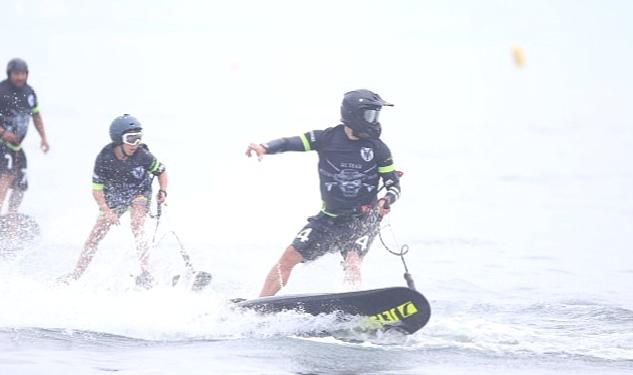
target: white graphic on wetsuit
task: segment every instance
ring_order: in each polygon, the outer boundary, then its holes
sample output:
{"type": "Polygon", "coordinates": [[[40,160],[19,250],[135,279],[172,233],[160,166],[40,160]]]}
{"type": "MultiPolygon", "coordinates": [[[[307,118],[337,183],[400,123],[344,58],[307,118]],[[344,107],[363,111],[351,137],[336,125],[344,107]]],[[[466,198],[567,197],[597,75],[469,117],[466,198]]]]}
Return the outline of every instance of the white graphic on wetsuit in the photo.
{"type": "Polygon", "coordinates": [[[35,96],[32,94],[31,94],[27,97],[27,101],[30,107],[33,108],[35,104],[35,96]]]}
{"type": "Polygon", "coordinates": [[[18,144],[22,142],[27,133],[30,120],[30,114],[21,113],[15,110],[11,110],[11,115],[5,119],[5,127],[7,131],[15,132],[18,140],[18,144]]]}
{"type": "Polygon", "coordinates": [[[145,170],[143,166],[139,166],[131,170],[132,175],[136,178],[139,179],[143,178],[145,173],[145,170]]]}
{"type": "Polygon", "coordinates": [[[371,161],[374,157],[374,152],[372,148],[364,147],[362,147],[360,151],[361,155],[362,158],[367,162],[371,161]]]}
{"type": "Polygon", "coordinates": [[[354,169],[341,169],[336,167],[328,160],[326,160],[329,165],[336,170],[337,173],[333,173],[323,170],[319,171],[325,176],[330,177],[330,181],[325,181],[324,183],[328,191],[331,191],[333,187],[338,187],[345,197],[349,197],[352,198],[358,196],[359,191],[364,187],[369,192],[375,189],[375,185],[364,182],[368,179],[367,173],[376,167],[372,167],[367,170],[362,172],[354,169]]]}

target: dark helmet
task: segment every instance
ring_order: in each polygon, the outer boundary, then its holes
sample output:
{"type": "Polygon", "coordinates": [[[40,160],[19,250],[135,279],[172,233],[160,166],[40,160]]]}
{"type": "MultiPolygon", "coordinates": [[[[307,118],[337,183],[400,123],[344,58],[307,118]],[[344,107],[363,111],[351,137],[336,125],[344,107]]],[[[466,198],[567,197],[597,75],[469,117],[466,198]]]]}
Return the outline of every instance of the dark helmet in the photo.
{"type": "Polygon", "coordinates": [[[352,91],[345,93],[341,106],[341,122],[352,129],[354,135],[360,138],[378,138],[381,133],[381,126],[378,120],[378,116],[380,109],[384,106],[394,106],[385,101],[377,94],[371,91],[364,89],[352,91]]]}
{"type": "Polygon", "coordinates": [[[17,71],[24,72],[28,74],[29,70],[26,61],[20,58],[13,58],[8,62],[6,71],[7,73],[8,78],[9,77],[11,72],[17,71]]]}
{"type": "Polygon", "coordinates": [[[124,114],[115,118],[111,123],[109,132],[111,140],[116,143],[122,143],[122,136],[123,134],[132,130],[142,130],[142,125],[135,117],[128,114],[124,114]]]}

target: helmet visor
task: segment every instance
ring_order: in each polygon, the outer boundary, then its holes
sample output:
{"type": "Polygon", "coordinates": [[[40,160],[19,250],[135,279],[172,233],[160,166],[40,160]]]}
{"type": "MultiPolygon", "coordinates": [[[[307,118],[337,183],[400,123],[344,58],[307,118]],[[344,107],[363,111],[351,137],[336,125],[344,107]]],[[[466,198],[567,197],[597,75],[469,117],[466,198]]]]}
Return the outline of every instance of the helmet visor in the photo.
{"type": "Polygon", "coordinates": [[[139,131],[140,132],[132,132],[124,133],[122,136],[122,142],[129,145],[137,145],[141,143],[143,133],[139,131]]]}
{"type": "Polygon", "coordinates": [[[380,109],[367,109],[363,111],[363,117],[366,122],[373,124],[377,123],[379,117],[380,109]]]}

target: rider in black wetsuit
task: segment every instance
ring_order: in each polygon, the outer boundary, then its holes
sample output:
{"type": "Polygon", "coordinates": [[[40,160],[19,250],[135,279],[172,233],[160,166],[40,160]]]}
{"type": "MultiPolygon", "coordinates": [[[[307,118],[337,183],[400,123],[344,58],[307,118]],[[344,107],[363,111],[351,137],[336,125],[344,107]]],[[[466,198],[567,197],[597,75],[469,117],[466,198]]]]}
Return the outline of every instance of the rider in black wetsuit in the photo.
{"type": "Polygon", "coordinates": [[[98,243],[104,238],[112,224],[118,224],[120,216],[129,209],[131,213],[131,224],[142,272],[137,279],[137,283],[149,288],[153,280],[149,272],[148,259],[148,245],[143,230],[145,218],[148,212],[152,191],[151,184],[154,176],[158,177],[160,189],[156,197],[159,205],[165,200],[168,180],[165,168],[151,153],[146,145],[141,143],[142,135],[142,124],[134,117],[126,114],[115,118],[110,127],[110,135],[112,142],[103,148],[96,159],[93,177],[93,195],[100,209],[99,217],[85,244],[74,271],[60,279],[63,283],[78,279],[84,272],[97,250],[98,243]]]}
{"type": "Polygon", "coordinates": [[[93,190],[102,190],[108,207],[123,213],[129,208],[133,200],[141,196],[149,199],[151,195],[151,183],[154,176],[159,176],[166,168],[152,155],[145,144],[140,144],[135,153],[121,161],[117,158],[115,149],[122,146],[114,143],[110,143],[104,147],[97,157],[94,168],[93,177],[93,190]]]}
{"type": "Polygon", "coordinates": [[[320,213],[308,219],[308,223],[298,234],[268,275],[260,296],[273,295],[286,284],[293,267],[300,262],[313,260],[329,252],[338,251],[343,255],[347,281],[355,285],[360,282],[360,264],[378,231],[381,218],[388,213],[390,205],[400,197],[399,177],[395,169],[390,150],[380,139],[381,127],[378,118],[382,106],[392,106],[370,90],[356,90],[345,94],[341,109],[343,124],[323,130],[316,130],[293,137],[277,139],[264,144],[250,144],[247,150],[248,157],[253,151],[260,159],[263,155],[291,151],[317,151],[319,155],[319,166],[320,187],[323,204],[320,213]],[[386,195],[378,200],[379,183],[381,179],[386,189],[386,195]]]}
{"type": "Polygon", "coordinates": [[[28,74],[28,66],[24,60],[16,58],[9,61],[7,68],[7,79],[0,83],[0,212],[9,189],[13,190],[10,195],[8,213],[16,213],[23,199],[24,193],[28,187],[26,171],[27,167],[27,159],[21,144],[26,136],[31,117],[41,139],[40,147],[46,153],[49,147],[40,110],[35,92],[31,86],[27,84],[28,74]]]}

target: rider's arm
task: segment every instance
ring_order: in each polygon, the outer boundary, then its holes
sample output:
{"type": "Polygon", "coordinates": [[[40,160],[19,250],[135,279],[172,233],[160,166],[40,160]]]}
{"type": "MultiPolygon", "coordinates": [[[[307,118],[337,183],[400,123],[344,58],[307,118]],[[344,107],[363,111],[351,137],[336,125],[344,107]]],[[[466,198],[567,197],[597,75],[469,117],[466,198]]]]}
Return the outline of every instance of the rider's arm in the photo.
{"type": "Polygon", "coordinates": [[[42,142],[47,143],[47,138],[43,120],[40,112],[38,111],[39,112],[34,112],[32,115],[33,123],[40,136],[42,142]]]}
{"type": "Polygon", "coordinates": [[[158,177],[159,186],[159,190],[157,193],[157,200],[159,204],[164,202],[167,196],[168,176],[165,165],[160,162],[149,150],[148,145],[144,145],[140,150],[143,154],[143,165],[147,170],[151,174],[158,177]]]}
{"type": "Polygon", "coordinates": [[[104,193],[102,189],[98,190],[93,188],[92,195],[93,193],[93,197],[100,209],[104,212],[108,211],[110,209],[107,204],[106,202],[104,193]]]}
{"type": "Polygon", "coordinates": [[[261,145],[266,149],[266,154],[274,154],[289,151],[309,151],[318,149],[318,142],[319,138],[322,133],[322,130],[317,130],[305,133],[298,136],[281,138],[273,140],[261,145]]]}
{"type": "Polygon", "coordinates": [[[95,201],[98,205],[101,210],[105,212],[109,210],[105,197],[104,190],[105,185],[110,175],[109,171],[106,167],[109,163],[103,151],[96,157],[92,178],[92,194],[95,201]]]}
{"type": "Polygon", "coordinates": [[[385,196],[381,199],[385,199],[388,205],[392,204],[400,198],[401,191],[400,184],[400,178],[399,173],[396,169],[390,151],[385,145],[383,156],[379,159],[378,168],[378,172],[383,182],[386,192],[385,196]]]}
{"type": "Polygon", "coordinates": [[[397,201],[400,197],[401,192],[399,178],[397,171],[395,169],[391,172],[379,173],[382,179],[387,192],[383,198],[388,201],[389,205],[397,201]]]}

